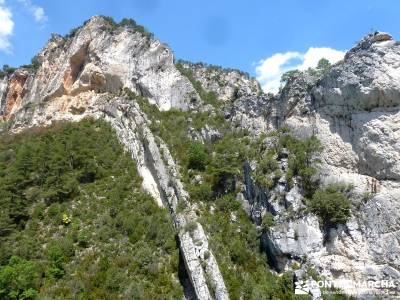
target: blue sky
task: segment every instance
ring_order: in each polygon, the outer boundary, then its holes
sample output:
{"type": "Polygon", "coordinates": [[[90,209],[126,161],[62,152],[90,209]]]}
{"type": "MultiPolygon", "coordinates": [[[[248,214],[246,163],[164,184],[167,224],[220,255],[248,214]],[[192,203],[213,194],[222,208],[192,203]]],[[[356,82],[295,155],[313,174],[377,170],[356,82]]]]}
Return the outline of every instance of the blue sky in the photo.
{"type": "Polygon", "coordinates": [[[124,17],[133,18],[154,33],[162,41],[170,45],[178,58],[194,61],[200,61],[240,69],[258,76],[263,84],[270,83],[280,74],[274,74],[291,68],[313,64],[306,59],[324,54],[333,56],[332,61],[337,60],[340,55],[336,52],[331,53],[326,48],[341,50],[348,49],[364,35],[372,30],[380,30],[389,32],[397,39],[400,28],[400,1],[392,0],[251,0],[244,1],[226,0],[204,0],[200,1],[172,0],[73,0],[64,1],[44,0],[0,0],[0,65],[5,64],[16,66],[29,62],[31,57],[44,45],[52,32],[65,34],[91,16],[100,14],[112,16],[117,21],[124,17]],[[325,50],[319,51],[322,46],[325,50]]]}

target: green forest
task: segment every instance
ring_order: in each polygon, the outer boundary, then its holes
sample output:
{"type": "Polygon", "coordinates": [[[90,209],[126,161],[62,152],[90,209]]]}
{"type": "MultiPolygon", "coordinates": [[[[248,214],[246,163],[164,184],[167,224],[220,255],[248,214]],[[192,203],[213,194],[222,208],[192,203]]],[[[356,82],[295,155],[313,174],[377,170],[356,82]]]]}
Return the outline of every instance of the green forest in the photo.
{"type": "Polygon", "coordinates": [[[0,299],[182,299],[183,291],[178,279],[179,254],[172,222],[167,210],[159,208],[151,197],[140,190],[141,181],[136,172],[136,168],[129,154],[124,151],[110,127],[103,122],[85,119],[79,123],[61,123],[45,129],[35,129],[13,136],[2,136],[0,140],[0,205],[2,209],[0,216],[0,299]]]}

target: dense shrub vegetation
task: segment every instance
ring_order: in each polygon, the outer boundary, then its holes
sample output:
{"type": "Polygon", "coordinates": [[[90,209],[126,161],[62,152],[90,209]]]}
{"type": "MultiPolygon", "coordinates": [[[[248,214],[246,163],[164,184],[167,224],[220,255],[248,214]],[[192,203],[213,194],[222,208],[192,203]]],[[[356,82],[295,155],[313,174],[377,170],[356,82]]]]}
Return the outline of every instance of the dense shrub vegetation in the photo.
{"type": "Polygon", "coordinates": [[[295,176],[300,176],[302,181],[301,183],[305,192],[305,196],[311,196],[314,192],[316,188],[316,183],[313,179],[313,175],[316,175],[317,170],[316,166],[319,161],[315,156],[321,152],[322,148],[320,141],[315,136],[302,140],[295,139],[289,134],[284,134],[280,136],[280,146],[287,149],[289,151],[288,166],[289,170],[287,173],[287,179],[290,183],[294,175],[295,176]]]}
{"type": "Polygon", "coordinates": [[[191,169],[202,171],[204,170],[207,162],[207,154],[204,147],[202,143],[196,142],[198,143],[191,143],[189,147],[187,155],[188,155],[188,168],[191,169]]]}
{"type": "Polygon", "coordinates": [[[111,17],[107,16],[103,16],[108,22],[112,27],[113,30],[118,29],[116,28],[124,27],[132,29],[135,32],[139,32],[143,35],[149,38],[153,38],[153,34],[146,30],[143,26],[136,23],[137,22],[130,18],[124,18],[118,23],[111,17]]]}
{"type": "Polygon", "coordinates": [[[37,289],[40,284],[42,270],[41,270],[39,265],[35,262],[22,259],[16,256],[12,256],[10,259],[8,264],[0,269],[0,294],[3,299],[30,299],[35,298],[38,294],[37,289]]]}
{"type": "Polygon", "coordinates": [[[40,60],[39,60],[38,56],[34,56],[31,60],[31,63],[26,65],[22,65],[21,67],[27,69],[31,70],[31,71],[35,72],[40,68],[41,64],[40,60]]]}
{"type": "Polygon", "coordinates": [[[323,188],[318,189],[313,195],[311,199],[307,203],[309,209],[314,213],[320,218],[324,228],[328,228],[333,227],[339,224],[345,224],[350,216],[350,203],[344,191],[345,188],[335,185],[330,185],[330,186],[323,188]]]}
{"type": "Polygon", "coordinates": [[[302,75],[302,74],[306,74],[317,78],[321,78],[325,75],[331,70],[332,66],[330,62],[327,59],[323,58],[318,61],[317,67],[313,68],[308,68],[308,69],[304,71],[296,70],[291,70],[284,73],[281,78],[281,83],[285,84],[285,83],[289,82],[302,75]]]}
{"type": "Polygon", "coordinates": [[[193,63],[193,62],[180,59],[176,61],[176,64],[185,64],[192,65],[195,67],[199,67],[206,68],[213,71],[224,72],[236,72],[242,76],[243,76],[246,78],[250,79],[250,74],[242,70],[230,68],[222,67],[218,65],[210,64],[203,62],[199,62],[193,63]]]}
{"type": "Polygon", "coordinates": [[[6,76],[12,74],[16,69],[11,67],[8,65],[3,65],[2,69],[0,69],[0,79],[5,77],[6,76]]]}
{"type": "Polygon", "coordinates": [[[242,209],[240,203],[233,198],[233,194],[215,199],[213,203],[209,203],[203,207],[202,214],[203,216],[201,221],[204,227],[211,237],[210,241],[213,251],[217,258],[221,271],[230,294],[231,299],[296,299],[292,293],[293,289],[293,278],[289,273],[279,278],[270,272],[265,254],[260,252],[259,232],[242,209]]]}
{"type": "MultiPolygon", "coordinates": [[[[149,39],[153,38],[153,33],[149,32],[145,27],[136,23],[133,19],[129,18],[123,18],[119,23],[115,21],[112,17],[106,16],[102,16],[108,23],[111,27],[112,32],[113,31],[119,28],[125,27],[130,29],[135,32],[139,32],[140,33],[149,39]]],[[[70,38],[74,37],[79,30],[80,29],[87,24],[88,21],[85,21],[82,26],[81,26],[71,29],[69,33],[64,37],[69,38],[70,38]]]]}
{"type": "MultiPolygon", "coordinates": [[[[39,68],[41,65],[41,64],[37,56],[35,56],[31,59],[31,63],[30,64],[22,65],[19,67],[27,69],[33,72],[36,72],[39,68]]],[[[10,75],[16,71],[16,68],[12,67],[11,67],[8,65],[3,65],[2,69],[0,69],[0,79],[10,75]]]]}
{"type": "Polygon", "coordinates": [[[281,82],[284,83],[285,83],[292,80],[297,76],[299,76],[300,73],[301,75],[301,71],[297,70],[292,70],[285,72],[281,77],[281,82]]]}
{"type": "Polygon", "coordinates": [[[76,124],[60,124],[48,129],[35,130],[12,137],[6,135],[0,139],[0,205],[2,209],[0,216],[0,299],[33,299],[36,295],[41,299],[175,299],[182,298],[182,289],[177,278],[178,262],[178,253],[173,226],[167,211],[158,207],[150,196],[140,191],[140,180],[130,156],[124,152],[110,127],[99,121],[86,120],[76,124]]]}
{"type": "Polygon", "coordinates": [[[320,141],[314,136],[302,140],[294,138],[290,133],[287,128],[281,128],[280,130],[271,132],[267,135],[262,135],[256,140],[252,142],[245,152],[248,160],[255,160],[257,163],[257,167],[253,173],[253,177],[259,185],[270,189],[274,187],[279,179],[284,175],[290,186],[293,185],[294,176],[298,178],[298,183],[303,189],[307,197],[311,196],[319,185],[314,176],[317,172],[319,161],[318,156],[322,149],[320,141]],[[287,169],[285,174],[278,164],[278,160],[283,158],[287,159],[287,169]],[[269,141],[267,146],[265,141],[269,141]]]}

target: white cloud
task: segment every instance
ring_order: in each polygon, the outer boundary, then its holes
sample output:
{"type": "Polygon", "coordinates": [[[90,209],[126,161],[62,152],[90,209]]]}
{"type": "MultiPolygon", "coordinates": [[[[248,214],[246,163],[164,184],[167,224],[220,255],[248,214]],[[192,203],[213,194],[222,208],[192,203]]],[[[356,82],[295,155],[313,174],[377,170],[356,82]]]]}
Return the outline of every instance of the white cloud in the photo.
{"type": "Polygon", "coordinates": [[[3,51],[7,53],[10,53],[12,47],[9,38],[12,36],[13,32],[14,24],[11,11],[6,7],[5,6],[5,2],[4,0],[0,0],[0,51],[3,51]]]}
{"type": "Polygon", "coordinates": [[[32,3],[31,0],[18,0],[18,2],[19,2],[25,6],[32,15],[37,23],[41,23],[43,25],[48,19],[48,18],[43,8],[32,3]]]}
{"type": "Polygon", "coordinates": [[[46,20],[47,18],[47,16],[46,16],[43,8],[41,7],[36,7],[33,12],[34,17],[37,22],[42,22],[46,20]]]}
{"type": "MultiPolygon", "coordinates": [[[[14,25],[13,16],[11,11],[6,5],[5,0],[0,0],[0,50],[7,53],[11,53],[12,47],[10,40],[10,38],[13,34],[14,25]]],[[[32,3],[31,0],[18,0],[18,2],[22,4],[32,15],[35,21],[43,26],[48,19],[43,8],[32,3]]]]}
{"type": "Polygon", "coordinates": [[[267,58],[260,61],[256,64],[255,73],[256,71],[257,78],[260,82],[264,91],[266,92],[277,93],[281,84],[280,80],[282,75],[283,74],[288,71],[297,69],[301,70],[305,70],[309,68],[315,68],[321,58],[327,58],[332,64],[344,58],[345,51],[336,50],[331,48],[323,47],[310,47],[305,53],[295,52],[277,53],[267,58]]]}

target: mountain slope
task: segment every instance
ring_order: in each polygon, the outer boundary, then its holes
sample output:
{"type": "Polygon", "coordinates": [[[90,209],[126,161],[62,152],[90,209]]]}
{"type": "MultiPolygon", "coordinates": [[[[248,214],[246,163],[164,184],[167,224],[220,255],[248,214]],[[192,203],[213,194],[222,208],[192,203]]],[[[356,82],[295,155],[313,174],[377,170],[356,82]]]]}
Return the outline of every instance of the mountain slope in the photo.
{"type": "Polygon", "coordinates": [[[173,225],[167,212],[159,208],[149,195],[139,191],[141,180],[138,176],[135,165],[119,143],[109,125],[102,122],[89,120],[71,124],[60,124],[52,128],[26,132],[20,135],[1,139],[2,170],[0,188],[2,213],[1,218],[1,265],[7,265],[0,270],[0,294],[2,299],[28,298],[36,294],[53,299],[67,299],[172,298],[180,298],[184,295],[178,279],[178,265],[179,257],[173,225]]]}
{"type": "MultiPolygon", "coordinates": [[[[183,62],[174,63],[173,52],[132,21],[118,24],[106,17],[94,17],[67,37],[54,36],[38,55],[40,66],[36,69],[20,68],[0,81],[1,114],[3,131],[14,133],[63,121],[79,121],[88,117],[106,120],[115,131],[121,144],[130,152],[142,181],[142,188],[170,212],[176,229],[181,253],[194,292],[199,299],[257,298],[288,299],[292,298],[293,280],[323,277],[338,281],[346,279],[362,281],[400,280],[399,209],[400,204],[398,128],[399,108],[398,65],[400,58],[399,46],[388,34],[374,33],[367,36],[347,53],[343,61],[330,68],[295,73],[277,95],[263,94],[255,80],[239,71],[183,62]],[[285,274],[279,280],[273,272],[285,274]]],[[[368,299],[368,293],[379,293],[383,291],[375,286],[356,288],[338,286],[347,293],[368,299]]],[[[321,297],[320,288],[310,291],[315,300],[321,297]]],[[[388,293],[399,293],[398,286],[390,286],[388,293]]]]}

